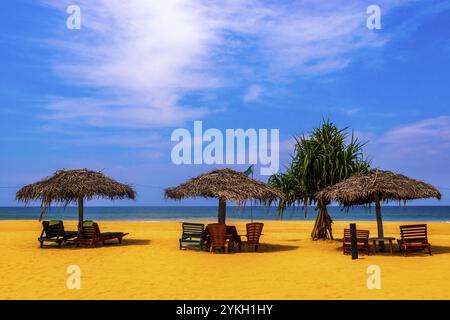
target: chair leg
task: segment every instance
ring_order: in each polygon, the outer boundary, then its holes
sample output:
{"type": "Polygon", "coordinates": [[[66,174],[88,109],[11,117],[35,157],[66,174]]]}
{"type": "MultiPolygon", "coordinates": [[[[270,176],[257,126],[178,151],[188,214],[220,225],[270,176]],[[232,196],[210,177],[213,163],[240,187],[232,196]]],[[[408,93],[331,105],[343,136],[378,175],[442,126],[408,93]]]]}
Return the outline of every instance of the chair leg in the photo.
{"type": "Polygon", "coordinates": [[[122,237],[119,237],[118,239],[118,243],[121,244],[122,244],[122,237]]]}
{"type": "Polygon", "coordinates": [[[257,252],[259,247],[259,245],[255,245],[255,252],[257,252]]]}
{"type": "Polygon", "coordinates": [[[428,246],[429,255],[432,255],[431,249],[431,245],[428,246]]]}
{"type": "Polygon", "coordinates": [[[212,244],[210,247],[210,253],[213,253],[214,251],[214,247],[212,244]]]}
{"type": "Polygon", "coordinates": [[[403,254],[403,251],[402,244],[398,239],[397,241],[398,247],[401,254],[403,254]]]}
{"type": "Polygon", "coordinates": [[[40,241],[40,248],[43,248],[43,241],[40,241]]]}
{"type": "Polygon", "coordinates": [[[58,247],[61,248],[62,244],[62,242],[58,242],[58,247]]]}

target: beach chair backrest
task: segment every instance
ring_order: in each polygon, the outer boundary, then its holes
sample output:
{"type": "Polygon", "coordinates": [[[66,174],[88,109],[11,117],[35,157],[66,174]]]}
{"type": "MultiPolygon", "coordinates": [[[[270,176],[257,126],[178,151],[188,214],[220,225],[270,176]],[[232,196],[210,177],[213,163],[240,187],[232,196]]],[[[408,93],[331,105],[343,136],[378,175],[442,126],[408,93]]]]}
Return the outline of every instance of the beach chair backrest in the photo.
{"type": "MultiPolygon", "coordinates": [[[[357,236],[357,242],[368,242],[370,231],[368,230],[358,230],[358,229],[356,230],[357,236]]],[[[344,242],[351,242],[351,234],[350,229],[344,229],[344,242]]]]}
{"type": "Polygon", "coordinates": [[[247,225],[246,223],[247,238],[247,242],[250,244],[258,244],[263,229],[264,223],[248,223],[247,225]]]}
{"type": "Polygon", "coordinates": [[[95,223],[95,222],[90,225],[84,225],[84,223],[82,227],[81,238],[86,239],[95,239],[100,237],[101,233],[97,223],[95,223]]]}
{"type": "Polygon", "coordinates": [[[215,223],[213,224],[209,224],[208,226],[209,234],[210,232],[211,245],[216,246],[225,246],[226,240],[226,225],[224,224],[219,223],[215,223]]]}
{"type": "Polygon", "coordinates": [[[427,225],[425,224],[418,224],[414,225],[406,225],[400,226],[401,239],[405,242],[414,243],[420,242],[425,243],[429,242],[428,241],[427,236],[427,225]]]}
{"type": "Polygon", "coordinates": [[[64,232],[64,228],[63,223],[62,221],[58,221],[58,223],[54,223],[50,224],[50,221],[44,221],[42,222],[45,235],[45,236],[49,238],[53,237],[62,236],[64,232]]]}
{"type": "Polygon", "coordinates": [[[183,237],[194,238],[201,238],[203,234],[205,229],[205,225],[204,224],[194,223],[189,223],[183,222],[182,227],[183,237]]]}

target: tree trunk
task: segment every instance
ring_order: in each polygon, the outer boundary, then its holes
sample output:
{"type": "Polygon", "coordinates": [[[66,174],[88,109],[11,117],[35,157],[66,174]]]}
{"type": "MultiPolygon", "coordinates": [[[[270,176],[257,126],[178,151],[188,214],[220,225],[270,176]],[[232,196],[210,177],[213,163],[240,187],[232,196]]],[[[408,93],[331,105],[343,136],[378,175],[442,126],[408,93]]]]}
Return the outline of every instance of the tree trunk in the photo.
{"type": "Polygon", "coordinates": [[[329,239],[333,240],[332,229],[332,220],[328,213],[326,205],[325,205],[319,201],[317,207],[318,211],[319,210],[311,236],[313,240],[325,239],[329,239]]]}
{"type": "Polygon", "coordinates": [[[78,200],[78,211],[79,219],[78,228],[81,229],[84,218],[84,201],[82,197],[81,196],[78,200]]]}
{"type": "Polygon", "coordinates": [[[223,199],[219,199],[219,204],[218,219],[218,223],[225,223],[226,217],[226,201],[223,199]]]}

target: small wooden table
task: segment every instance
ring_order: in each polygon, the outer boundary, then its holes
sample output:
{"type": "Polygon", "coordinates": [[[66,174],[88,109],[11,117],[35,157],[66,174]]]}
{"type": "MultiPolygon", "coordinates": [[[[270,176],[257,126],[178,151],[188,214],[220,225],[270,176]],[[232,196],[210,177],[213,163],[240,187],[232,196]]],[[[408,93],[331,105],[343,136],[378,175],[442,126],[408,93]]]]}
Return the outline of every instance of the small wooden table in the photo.
{"type": "Polygon", "coordinates": [[[389,242],[390,252],[392,256],[393,254],[393,244],[392,242],[397,239],[394,237],[386,237],[380,238],[376,237],[372,237],[372,238],[368,239],[373,242],[373,252],[375,255],[376,251],[376,245],[378,241],[378,245],[381,242],[389,242]]]}

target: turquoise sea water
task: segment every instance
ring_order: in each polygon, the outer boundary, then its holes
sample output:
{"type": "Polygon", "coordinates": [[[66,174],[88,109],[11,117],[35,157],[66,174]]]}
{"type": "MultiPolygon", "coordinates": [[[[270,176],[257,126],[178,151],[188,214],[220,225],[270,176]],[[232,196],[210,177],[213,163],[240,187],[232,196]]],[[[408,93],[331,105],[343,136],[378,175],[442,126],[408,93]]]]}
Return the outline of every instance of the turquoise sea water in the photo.
{"type": "MultiPolygon", "coordinates": [[[[208,221],[217,220],[217,207],[169,207],[153,207],[85,207],[85,219],[109,221],[208,221]]],[[[439,221],[450,222],[450,206],[383,206],[382,211],[383,221],[439,221]]],[[[253,207],[247,206],[243,208],[227,207],[227,218],[233,220],[250,220],[252,214],[255,220],[314,220],[316,215],[314,208],[310,208],[306,218],[302,208],[289,208],[281,218],[278,214],[276,207],[253,207]]],[[[329,211],[333,220],[370,221],[375,221],[375,207],[355,207],[348,211],[343,211],[340,207],[330,206],[329,211]]],[[[39,218],[40,212],[40,207],[0,207],[0,220],[35,220],[39,218]]],[[[77,207],[72,207],[53,207],[45,214],[45,219],[77,220],[77,207]]]]}

